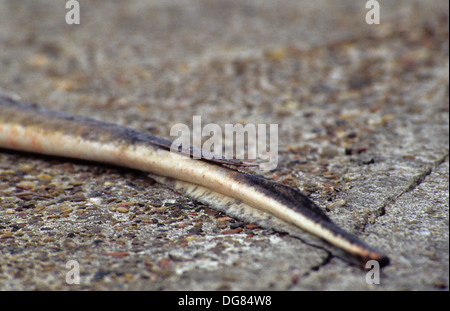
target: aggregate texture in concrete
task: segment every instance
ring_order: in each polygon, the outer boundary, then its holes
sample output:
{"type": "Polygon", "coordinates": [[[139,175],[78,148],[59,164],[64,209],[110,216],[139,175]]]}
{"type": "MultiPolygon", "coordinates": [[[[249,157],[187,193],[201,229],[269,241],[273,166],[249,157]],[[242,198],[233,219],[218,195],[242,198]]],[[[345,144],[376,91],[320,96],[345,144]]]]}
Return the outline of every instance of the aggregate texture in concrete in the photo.
{"type": "Polygon", "coordinates": [[[289,1],[194,0],[190,1],[81,1],[80,25],[67,25],[64,1],[47,0],[33,1],[0,0],[0,92],[53,108],[127,126],[167,138],[174,123],[192,124],[193,115],[202,116],[202,124],[279,124],[279,162],[275,171],[253,172],[298,189],[310,197],[340,226],[390,255],[391,264],[381,270],[379,285],[366,283],[366,270],[347,264],[322,245],[304,241],[231,218],[154,181],[144,173],[101,164],[0,150],[0,290],[449,290],[449,62],[448,1],[381,1],[380,25],[367,25],[365,1],[289,1]],[[80,264],[80,284],[69,284],[66,280],[70,259],[80,264]]]}

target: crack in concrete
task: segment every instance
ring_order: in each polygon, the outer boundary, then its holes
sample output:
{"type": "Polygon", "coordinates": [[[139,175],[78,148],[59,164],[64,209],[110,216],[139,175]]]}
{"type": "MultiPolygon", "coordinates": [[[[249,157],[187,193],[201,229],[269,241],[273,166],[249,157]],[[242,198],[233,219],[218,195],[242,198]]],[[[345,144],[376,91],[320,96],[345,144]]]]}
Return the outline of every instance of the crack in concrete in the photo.
{"type": "Polygon", "coordinates": [[[435,161],[430,164],[426,166],[424,171],[418,175],[414,176],[408,186],[404,189],[392,195],[387,197],[383,202],[380,207],[379,207],[370,215],[373,217],[368,217],[364,224],[363,223],[362,232],[366,230],[367,226],[374,224],[378,218],[386,214],[386,207],[390,204],[396,201],[398,198],[407,193],[413,191],[424,181],[427,176],[431,175],[432,172],[436,171],[437,167],[446,161],[447,157],[449,157],[449,151],[441,157],[435,161]]]}
{"type": "MultiPolygon", "coordinates": [[[[361,232],[364,232],[367,226],[373,224],[380,217],[386,214],[386,207],[393,202],[403,195],[409,192],[413,191],[425,180],[427,176],[431,175],[442,163],[444,163],[449,156],[449,152],[448,152],[434,162],[428,165],[423,172],[413,178],[407,187],[401,191],[393,195],[386,198],[383,202],[381,206],[375,210],[372,214],[373,218],[365,222],[361,232]]],[[[312,267],[301,276],[306,277],[310,275],[314,272],[317,272],[321,269],[329,264],[334,257],[345,262],[346,260],[337,255],[334,254],[326,248],[306,242],[302,240],[305,243],[313,247],[319,248],[327,253],[327,256],[317,265],[312,267]]]]}
{"type": "Polygon", "coordinates": [[[327,255],[318,265],[314,266],[311,267],[310,271],[305,272],[303,275],[303,277],[307,276],[312,272],[316,272],[320,270],[323,267],[329,264],[332,258],[333,258],[337,257],[333,255],[330,251],[326,250],[325,250],[327,253],[327,255]]]}
{"type": "MultiPolygon", "coordinates": [[[[301,274],[301,279],[307,278],[308,277],[312,274],[316,272],[319,272],[322,268],[330,263],[333,258],[340,258],[332,254],[332,252],[322,248],[327,254],[327,256],[323,258],[323,260],[319,263],[318,264],[311,267],[305,272],[301,274]]],[[[285,290],[292,290],[292,289],[295,285],[296,284],[292,283],[286,286],[285,290]]],[[[310,245],[313,246],[315,245],[310,245]]]]}

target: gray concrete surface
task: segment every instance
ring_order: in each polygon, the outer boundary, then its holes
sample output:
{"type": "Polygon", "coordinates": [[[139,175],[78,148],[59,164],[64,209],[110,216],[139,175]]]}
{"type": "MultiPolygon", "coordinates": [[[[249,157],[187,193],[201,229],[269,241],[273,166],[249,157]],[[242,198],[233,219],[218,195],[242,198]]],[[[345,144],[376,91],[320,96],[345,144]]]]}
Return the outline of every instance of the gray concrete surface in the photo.
{"type": "Polygon", "coordinates": [[[270,178],[300,189],[321,206],[339,225],[390,255],[392,264],[381,271],[380,284],[366,284],[366,271],[333,257],[326,248],[233,220],[150,179],[143,173],[97,164],[0,150],[0,289],[5,290],[417,290],[448,290],[449,261],[448,170],[449,122],[448,1],[383,1],[380,25],[366,25],[364,1],[188,1],[103,1],[81,2],[81,25],[66,25],[63,1],[0,1],[0,90],[45,106],[114,122],[168,138],[171,126],[176,123],[192,124],[192,115],[201,115],[203,123],[279,123],[279,165],[275,171],[263,173],[270,178]],[[80,284],[66,284],[67,261],[76,260],[80,267],[80,284]]]}

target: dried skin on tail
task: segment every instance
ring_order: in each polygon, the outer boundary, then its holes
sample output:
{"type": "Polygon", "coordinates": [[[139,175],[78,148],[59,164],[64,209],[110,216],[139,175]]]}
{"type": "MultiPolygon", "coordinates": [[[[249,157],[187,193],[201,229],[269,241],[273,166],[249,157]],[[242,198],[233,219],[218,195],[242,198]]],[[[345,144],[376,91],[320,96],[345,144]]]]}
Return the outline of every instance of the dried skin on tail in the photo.
{"type": "MultiPolygon", "coordinates": [[[[168,140],[117,125],[67,113],[51,110],[40,106],[19,101],[6,97],[0,96],[0,124],[14,123],[32,127],[35,126],[41,127],[45,125],[46,130],[69,135],[77,135],[86,140],[100,142],[123,141],[129,144],[145,144],[166,150],[170,150],[172,142],[168,140]]],[[[225,158],[203,151],[198,151],[191,146],[185,154],[183,148],[179,153],[191,157],[195,154],[201,155],[201,158],[214,163],[231,165],[236,166],[258,166],[257,163],[225,158]]]]}

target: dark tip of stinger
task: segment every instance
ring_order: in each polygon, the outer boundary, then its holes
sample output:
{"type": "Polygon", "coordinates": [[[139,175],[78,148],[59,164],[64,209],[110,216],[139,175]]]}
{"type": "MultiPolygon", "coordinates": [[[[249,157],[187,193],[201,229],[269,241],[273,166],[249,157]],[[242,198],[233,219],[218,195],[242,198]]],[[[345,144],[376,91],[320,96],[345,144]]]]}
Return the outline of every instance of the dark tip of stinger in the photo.
{"type": "Polygon", "coordinates": [[[381,259],[377,260],[381,268],[386,266],[390,264],[390,260],[387,256],[383,256],[381,259]]]}
{"type": "Polygon", "coordinates": [[[380,254],[375,255],[377,256],[367,257],[362,258],[358,256],[357,256],[359,260],[358,259],[360,266],[364,269],[370,269],[374,266],[370,264],[371,263],[369,262],[373,260],[377,262],[380,268],[382,268],[390,264],[390,259],[386,255],[380,254]]]}

